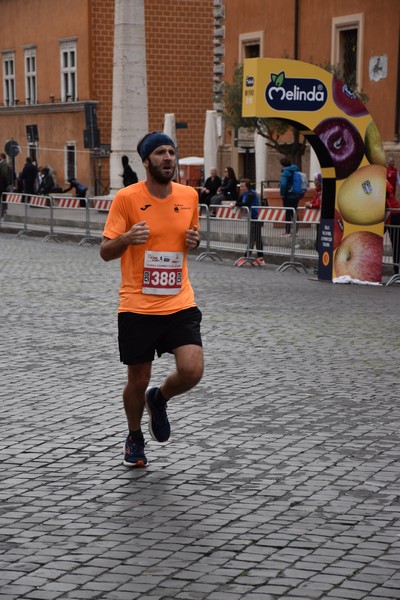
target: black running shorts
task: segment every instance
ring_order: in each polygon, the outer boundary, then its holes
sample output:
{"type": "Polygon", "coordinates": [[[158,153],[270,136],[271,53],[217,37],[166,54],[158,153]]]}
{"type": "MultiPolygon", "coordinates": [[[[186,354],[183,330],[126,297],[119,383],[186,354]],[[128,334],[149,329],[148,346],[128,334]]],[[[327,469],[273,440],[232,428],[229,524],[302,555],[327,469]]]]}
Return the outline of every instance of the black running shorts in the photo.
{"type": "Polygon", "coordinates": [[[202,318],[202,313],[196,306],[168,315],[150,315],[127,312],[118,313],[118,337],[120,357],[121,362],[128,365],[154,361],[155,351],[159,357],[164,353],[172,353],[175,348],[186,345],[195,345],[202,346],[200,330],[200,325],[202,318]]]}

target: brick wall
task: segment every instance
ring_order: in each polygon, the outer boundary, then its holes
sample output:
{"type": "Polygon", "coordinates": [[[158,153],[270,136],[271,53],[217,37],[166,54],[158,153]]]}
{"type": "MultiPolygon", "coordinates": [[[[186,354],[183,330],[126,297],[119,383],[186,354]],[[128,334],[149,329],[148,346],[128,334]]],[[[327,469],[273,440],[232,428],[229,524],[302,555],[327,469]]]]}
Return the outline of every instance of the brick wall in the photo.
{"type": "Polygon", "coordinates": [[[111,139],[112,95],[113,65],[114,35],[114,3],[107,0],[92,0],[91,18],[92,54],[91,91],[91,97],[99,102],[99,126],[105,138],[111,139]]]}
{"type": "MultiPolygon", "coordinates": [[[[91,29],[89,33],[91,37],[91,50],[92,54],[91,67],[91,79],[90,83],[91,93],[91,98],[98,101],[98,126],[100,130],[101,138],[101,143],[111,144],[112,104],[113,59],[114,43],[114,2],[109,0],[92,0],[90,17],[91,29]]],[[[109,160],[102,160],[102,178],[109,178],[109,160]]]]}
{"type": "Polygon", "coordinates": [[[213,33],[214,29],[213,8],[213,0],[145,0],[145,10],[148,88],[149,122],[150,130],[163,128],[164,113],[174,113],[177,122],[187,122],[189,128],[177,130],[177,138],[180,156],[203,156],[203,142],[205,119],[205,111],[213,108],[213,33]]]}

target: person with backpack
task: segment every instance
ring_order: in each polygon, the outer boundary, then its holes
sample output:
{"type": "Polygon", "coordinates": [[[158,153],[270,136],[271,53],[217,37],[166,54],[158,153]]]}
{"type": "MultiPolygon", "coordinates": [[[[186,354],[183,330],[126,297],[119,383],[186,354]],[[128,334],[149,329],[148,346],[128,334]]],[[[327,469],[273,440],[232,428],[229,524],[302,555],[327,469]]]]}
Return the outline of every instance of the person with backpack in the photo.
{"type": "Polygon", "coordinates": [[[75,193],[76,197],[81,199],[80,202],[80,207],[86,207],[86,199],[85,201],[87,190],[88,188],[83,184],[79,182],[74,178],[69,178],[68,181],[70,185],[69,187],[64,190],[62,190],[62,193],[66,193],[73,189],[75,190],[75,193]]]}
{"type": "Polygon", "coordinates": [[[306,178],[305,174],[301,173],[296,165],[293,165],[288,157],[283,157],[280,161],[282,168],[280,180],[280,194],[282,198],[283,206],[287,208],[285,220],[286,220],[285,231],[282,235],[287,236],[291,235],[291,222],[293,218],[293,209],[297,211],[298,205],[300,200],[304,195],[307,188],[305,180],[306,178]]]}

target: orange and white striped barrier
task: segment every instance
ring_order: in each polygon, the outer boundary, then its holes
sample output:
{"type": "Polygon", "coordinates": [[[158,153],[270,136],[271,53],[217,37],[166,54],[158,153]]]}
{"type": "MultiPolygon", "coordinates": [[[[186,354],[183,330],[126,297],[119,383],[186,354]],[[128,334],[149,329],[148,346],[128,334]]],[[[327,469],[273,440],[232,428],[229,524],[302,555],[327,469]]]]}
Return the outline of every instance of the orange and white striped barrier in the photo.
{"type": "Polygon", "coordinates": [[[216,208],[216,216],[217,218],[228,219],[239,219],[243,217],[242,210],[239,208],[232,208],[228,206],[221,206],[216,208]]]}
{"type": "Polygon", "coordinates": [[[258,220],[263,221],[277,222],[281,223],[286,221],[286,210],[279,207],[261,207],[258,212],[258,220]]]}
{"type": "Polygon", "coordinates": [[[7,193],[2,195],[5,202],[10,203],[22,203],[23,201],[23,196],[25,195],[18,193],[7,193]]]}
{"type": "Polygon", "coordinates": [[[320,221],[321,212],[320,209],[317,209],[309,208],[304,210],[303,214],[302,223],[319,223],[320,221]]]}
{"type": "Polygon", "coordinates": [[[91,204],[91,205],[93,209],[102,210],[109,210],[111,205],[112,200],[108,199],[92,199],[91,204]]]}
{"type": "Polygon", "coordinates": [[[48,207],[50,203],[50,198],[46,196],[31,196],[29,204],[32,206],[48,207]]]}
{"type": "Polygon", "coordinates": [[[64,198],[58,198],[57,201],[57,208],[80,208],[80,198],[72,197],[66,197],[64,198]]]}

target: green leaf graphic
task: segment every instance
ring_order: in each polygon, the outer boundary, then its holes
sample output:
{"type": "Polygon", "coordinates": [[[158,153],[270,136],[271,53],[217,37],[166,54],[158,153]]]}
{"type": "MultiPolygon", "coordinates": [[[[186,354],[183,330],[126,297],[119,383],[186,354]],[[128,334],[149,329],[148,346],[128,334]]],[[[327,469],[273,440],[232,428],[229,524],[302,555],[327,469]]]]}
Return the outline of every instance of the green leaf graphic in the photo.
{"type": "Polygon", "coordinates": [[[283,84],[285,77],[285,75],[283,71],[276,75],[275,78],[274,82],[276,86],[280,86],[283,84]]]}

